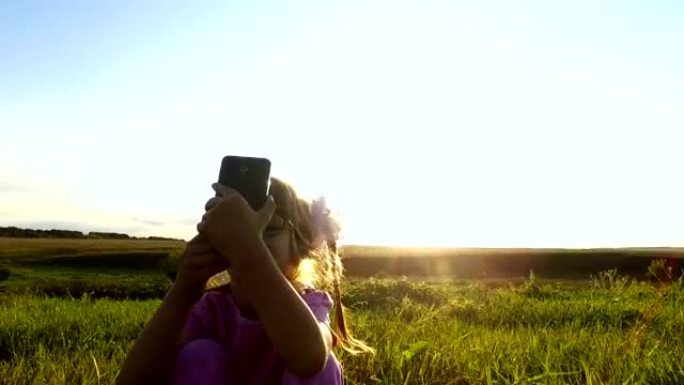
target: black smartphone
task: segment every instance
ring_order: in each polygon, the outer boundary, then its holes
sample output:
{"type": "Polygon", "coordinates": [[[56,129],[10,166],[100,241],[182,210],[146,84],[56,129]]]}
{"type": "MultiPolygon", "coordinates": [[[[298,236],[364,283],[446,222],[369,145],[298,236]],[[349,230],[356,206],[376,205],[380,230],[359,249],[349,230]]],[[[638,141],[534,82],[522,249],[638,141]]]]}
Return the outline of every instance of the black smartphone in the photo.
{"type": "Polygon", "coordinates": [[[236,156],[230,155],[223,158],[221,164],[218,181],[220,183],[236,190],[242,195],[254,210],[258,210],[265,204],[269,186],[271,161],[265,158],[236,156]]]}

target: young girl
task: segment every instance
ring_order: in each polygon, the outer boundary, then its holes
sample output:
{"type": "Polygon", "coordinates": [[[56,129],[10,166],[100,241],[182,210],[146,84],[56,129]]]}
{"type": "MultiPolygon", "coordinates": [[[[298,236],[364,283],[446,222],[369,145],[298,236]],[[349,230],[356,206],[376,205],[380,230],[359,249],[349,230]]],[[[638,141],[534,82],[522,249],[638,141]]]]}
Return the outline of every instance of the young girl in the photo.
{"type": "Polygon", "coordinates": [[[339,228],[322,199],[309,203],[301,199],[288,184],[273,177],[267,202],[261,210],[255,212],[237,192],[219,184],[213,184],[216,196],[208,201],[205,207],[207,211],[198,225],[198,235],[188,243],[181,259],[176,281],[165,297],[160,307],[130,351],[117,378],[117,384],[141,384],[162,383],[187,384],[340,384],[344,382],[340,365],[332,352],[332,347],[339,346],[352,353],[373,352],[370,348],[352,337],[346,328],[339,287],[342,270],[336,246],[339,228]],[[205,291],[209,278],[215,284],[218,272],[228,269],[230,283],[205,291]],[[328,314],[333,305],[329,290],[335,297],[335,326],[331,329],[328,314]]]}

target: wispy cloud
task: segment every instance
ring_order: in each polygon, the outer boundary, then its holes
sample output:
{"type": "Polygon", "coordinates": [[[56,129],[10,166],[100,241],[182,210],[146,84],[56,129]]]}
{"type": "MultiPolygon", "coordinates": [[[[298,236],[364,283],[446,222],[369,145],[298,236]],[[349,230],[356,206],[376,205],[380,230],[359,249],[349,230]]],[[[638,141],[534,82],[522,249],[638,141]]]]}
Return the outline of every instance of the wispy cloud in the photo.
{"type": "Polygon", "coordinates": [[[0,181],[0,193],[32,193],[36,191],[31,188],[21,185],[7,181],[0,181]]]}
{"type": "Polygon", "coordinates": [[[199,222],[199,219],[195,218],[183,218],[175,221],[174,222],[175,224],[182,225],[194,226],[195,225],[199,222]]]}
{"type": "Polygon", "coordinates": [[[134,216],[133,221],[141,223],[152,226],[160,226],[164,225],[164,222],[153,220],[143,219],[135,217],[134,216]]]}

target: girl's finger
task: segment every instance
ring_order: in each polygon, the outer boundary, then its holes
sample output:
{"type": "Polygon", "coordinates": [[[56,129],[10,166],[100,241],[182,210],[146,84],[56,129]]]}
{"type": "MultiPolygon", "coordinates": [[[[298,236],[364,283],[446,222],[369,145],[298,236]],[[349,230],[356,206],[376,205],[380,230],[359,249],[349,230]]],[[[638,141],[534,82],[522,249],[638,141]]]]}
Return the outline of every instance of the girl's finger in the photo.
{"type": "Polygon", "coordinates": [[[240,193],[236,190],[220,183],[214,183],[213,182],[212,187],[216,193],[219,197],[226,197],[234,194],[238,194],[240,193]]]}
{"type": "Polygon", "coordinates": [[[192,241],[186,245],[186,253],[195,253],[208,252],[212,250],[212,246],[206,241],[202,240],[203,241],[198,241],[193,239],[193,241],[192,241]]]}
{"type": "Polygon", "coordinates": [[[205,211],[208,211],[212,209],[217,204],[220,199],[220,197],[216,196],[214,196],[207,201],[205,205],[205,211]]]}

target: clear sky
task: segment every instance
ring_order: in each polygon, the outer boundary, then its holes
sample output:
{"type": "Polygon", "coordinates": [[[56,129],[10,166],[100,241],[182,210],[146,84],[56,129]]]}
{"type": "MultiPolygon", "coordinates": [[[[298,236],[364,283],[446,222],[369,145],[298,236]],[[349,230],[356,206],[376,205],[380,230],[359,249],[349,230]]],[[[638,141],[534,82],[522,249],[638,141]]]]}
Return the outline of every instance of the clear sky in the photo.
{"type": "Polygon", "coordinates": [[[56,1],[0,1],[0,226],[110,231],[191,238],[217,175],[221,158],[228,154],[267,156],[273,161],[273,174],[290,181],[308,196],[326,195],[345,222],[345,243],[420,246],[484,246],[581,247],[604,246],[684,246],[684,151],[684,4],[680,1],[351,1],[56,1]]]}

